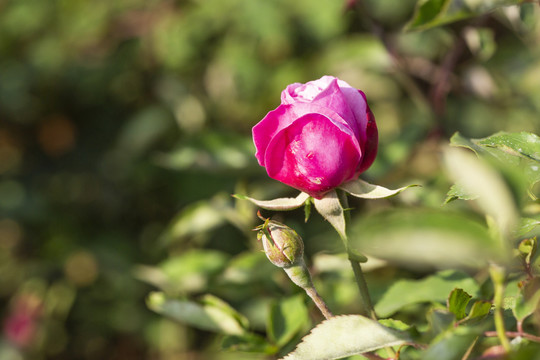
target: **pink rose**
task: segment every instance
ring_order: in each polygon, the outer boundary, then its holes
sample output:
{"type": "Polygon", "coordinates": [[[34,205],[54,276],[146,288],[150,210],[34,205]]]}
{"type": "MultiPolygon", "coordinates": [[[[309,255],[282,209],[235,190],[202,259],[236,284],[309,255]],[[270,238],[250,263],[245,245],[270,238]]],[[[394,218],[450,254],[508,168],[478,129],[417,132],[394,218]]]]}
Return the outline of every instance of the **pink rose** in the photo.
{"type": "Polygon", "coordinates": [[[269,112],[253,129],[253,137],[256,150],[256,157],[260,165],[265,167],[270,177],[309,194],[319,200],[325,193],[347,182],[355,179],[373,163],[377,152],[378,142],[378,133],[374,117],[367,103],[364,93],[352,87],[343,81],[331,76],[324,76],[320,79],[303,84],[297,83],[291,84],[282,92],[280,105],[274,110],[269,112]]]}

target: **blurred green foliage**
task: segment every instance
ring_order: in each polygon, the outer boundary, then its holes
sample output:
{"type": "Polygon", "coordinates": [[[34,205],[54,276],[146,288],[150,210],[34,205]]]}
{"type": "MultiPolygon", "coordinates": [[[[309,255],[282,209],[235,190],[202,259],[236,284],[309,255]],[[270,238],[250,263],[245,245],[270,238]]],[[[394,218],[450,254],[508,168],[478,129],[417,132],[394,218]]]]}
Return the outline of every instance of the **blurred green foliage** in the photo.
{"type": "MultiPolygon", "coordinates": [[[[448,242],[468,226],[483,239],[478,208],[458,200],[441,208],[452,182],[442,170],[441,150],[456,130],[465,138],[483,138],[499,131],[540,133],[540,28],[537,24],[540,10],[535,3],[498,7],[519,1],[463,1],[467,14],[447,1],[383,0],[356,1],[150,0],[0,0],[0,315],[3,320],[0,359],[255,359],[261,355],[223,352],[221,348],[285,354],[321,317],[284,275],[267,262],[251,230],[257,223],[255,206],[228,196],[237,192],[264,199],[297,194],[269,178],[254,159],[249,129],[279,103],[279,93],[289,83],[310,81],[326,74],[334,75],[365,91],[379,126],[380,150],[376,162],[364,177],[374,183],[395,187],[415,182],[424,185],[390,200],[354,201],[357,229],[362,234],[363,221],[374,236],[385,237],[376,227],[385,226],[394,241],[405,224],[399,208],[418,207],[415,231],[420,237],[445,227],[455,227],[448,242]],[[211,319],[197,329],[197,316],[216,316],[229,320],[226,340],[214,334],[211,319]],[[183,306],[198,312],[176,323],[147,309],[146,301],[152,309],[166,314],[183,306]],[[291,307],[300,319],[291,328],[280,315],[291,307]],[[147,295],[158,288],[176,299],[168,299],[159,292],[147,299],[147,295]],[[387,218],[380,217],[393,206],[399,209],[387,218]]],[[[356,295],[351,272],[337,253],[342,250],[329,225],[314,215],[306,225],[300,210],[285,215],[286,222],[305,238],[308,262],[313,265],[319,290],[337,314],[357,311],[356,295]]],[[[389,262],[366,264],[372,297],[383,307],[394,288],[420,278],[437,279],[435,270],[389,262]]],[[[532,237],[539,221],[537,201],[518,209],[527,215],[522,233],[532,237]]],[[[403,305],[402,319],[418,318],[413,308],[403,305]]],[[[529,360],[530,348],[521,349],[520,357],[529,360]]],[[[422,301],[441,301],[440,296],[426,296],[422,301]]],[[[477,335],[473,332],[459,335],[467,339],[477,335]]],[[[513,173],[500,169],[511,182],[513,173]]],[[[538,186],[526,190],[538,196],[538,186]]],[[[466,197],[457,189],[454,198],[466,197]]],[[[457,336],[451,341],[468,344],[457,336]]]]}

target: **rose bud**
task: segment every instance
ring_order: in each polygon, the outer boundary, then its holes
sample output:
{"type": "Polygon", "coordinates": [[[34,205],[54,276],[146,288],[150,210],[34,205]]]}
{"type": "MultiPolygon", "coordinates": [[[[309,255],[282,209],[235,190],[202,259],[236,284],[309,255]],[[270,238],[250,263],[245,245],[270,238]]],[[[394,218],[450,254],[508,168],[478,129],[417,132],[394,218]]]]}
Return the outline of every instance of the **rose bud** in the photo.
{"type": "Polygon", "coordinates": [[[343,81],[331,76],[323,76],[322,78],[305,84],[295,83],[288,86],[281,94],[281,105],[271,111],[252,129],[257,161],[264,167],[270,177],[302,191],[320,200],[324,194],[346,182],[357,179],[360,174],[370,167],[376,156],[378,144],[378,133],[374,117],[367,103],[364,93],[352,87],[343,81]]]}
{"type": "Polygon", "coordinates": [[[298,263],[303,258],[303,242],[301,238],[294,230],[283,224],[268,219],[260,228],[257,238],[262,241],[263,247],[266,255],[271,262],[275,265],[282,268],[289,267],[298,263]]]}
{"type": "Polygon", "coordinates": [[[278,222],[266,219],[264,224],[255,229],[259,231],[257,238],[262,241],[263,247],[267,258],[275,265],[283,269],[295,284],[304,289],[310,289],[313,287],[312,280],[303,258],[303,252],[304,248],[302,238],[292,229],[285,225],[278,222]]]}

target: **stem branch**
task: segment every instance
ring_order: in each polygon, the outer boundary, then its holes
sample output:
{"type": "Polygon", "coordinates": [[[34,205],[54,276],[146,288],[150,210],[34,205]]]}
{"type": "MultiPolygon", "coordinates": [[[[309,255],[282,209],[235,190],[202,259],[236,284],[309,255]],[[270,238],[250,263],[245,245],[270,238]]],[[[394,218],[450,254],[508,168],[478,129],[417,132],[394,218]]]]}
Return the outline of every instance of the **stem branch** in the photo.
{"type": "Polygon", "coordinates": [[[494,298],[493,303],[495,308],[494,311],[494,318],[496,333],[498,337],[501,344],[506,352],[510,352],[511,348],[510,343],[506,334],[504,324],[503,313],[502,308],[503,310],[504,282],[504,278],[505,276],[503,268],[494,264],[490,265],[490,275],[492,279],[494,286],[494,298]]]}
{"type": "MultiPolygon", "coordinates": [[[[352,267],[357,285],[361,296],[362,306],[361,315],[372,318],[373,320],[377,320],[377,317],[373,307],[371,299],[365,278],[359,262],[355,260],[356,256],[352,252],[349,246],[347,235],[345,235],[342,239],[350,262],[352,267]]],[[[348,201],[346,193],[339,189],[338,194],[342,208],[344,209],[348,209],[348,201]]],[[[346,226],[350,223],[350,213],[346,210],[344,210],[344,217],[346,226]]]]}
{"type": "Polygon", "coordinates": [[[307,294],[308,294],[319,309],[325,318],[328,319],[334,316],[322,298],[318,293],[314,287],[310,287],[312,288],[306,288],[305,290],[307,294]]]}

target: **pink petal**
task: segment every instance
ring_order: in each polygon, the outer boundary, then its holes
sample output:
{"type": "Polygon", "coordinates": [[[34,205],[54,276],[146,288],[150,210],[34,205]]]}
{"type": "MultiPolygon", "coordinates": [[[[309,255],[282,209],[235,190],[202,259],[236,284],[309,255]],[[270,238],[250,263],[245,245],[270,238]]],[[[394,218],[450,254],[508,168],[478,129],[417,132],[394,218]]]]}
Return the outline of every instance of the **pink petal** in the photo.
{"type": "Polygon", "coordinates": [[[303,191],[317,198],[322,197],[328,191],[353,178],[361,157],[361,153],[355,137],[351,136],[350,131],[345,131],[328,118],[318,113],[312,113],[303,116],[274,136],[267,149],[265,159],[266,168],[270,177],[303,191]]]}
{"type": "MultiPolygon", "coordinates": [[[[378,148],[378,130],[376,125],[375,118],[368,105],[367,106],[367,121],[365,133],[366,137],[366,141],[362,143],[362,161],[357,170],[356,173],[358,175],[366,170],[371,166],[374,161],[377,154],[378,148]]],[[[362,91],[361,94],[365,97],[364,93],[362,91]]]]}
{"type": "Polygon", "coordinates": [[[256,149],[256,158],[261,166],[266,166],[266,154],[268,146],[274,136],[282,130],[290,125],[302,116],[312,113],[318,113],[327,118],[343,131],[349,134],[356,141],[359,151],[361,149],[355,134],[351,129],[348,123],[338,114],[329,108],[323,107],[315,103],[304,103],[299,102],[292,104],[281,105],[274,110],[269,112],[259,123],[254,126],[252,130],[254,142],[256,149]]]}
{"type": "Polygon", "coordinates": [[[338,83],[351,109],[358,124],[359,134],[359,139],[360,143],[364,143],[366,140],[366,129],[368,120],[366,115],[368,106],[366,98],[363,92],[352,87],[347,83],[339,79],[338,83]]]}

